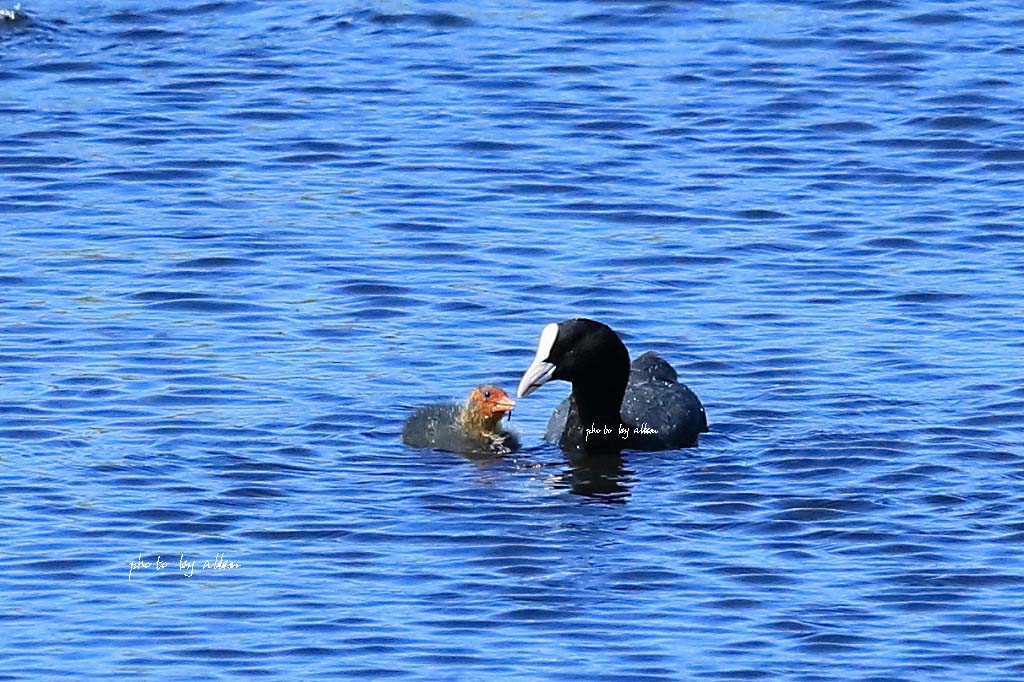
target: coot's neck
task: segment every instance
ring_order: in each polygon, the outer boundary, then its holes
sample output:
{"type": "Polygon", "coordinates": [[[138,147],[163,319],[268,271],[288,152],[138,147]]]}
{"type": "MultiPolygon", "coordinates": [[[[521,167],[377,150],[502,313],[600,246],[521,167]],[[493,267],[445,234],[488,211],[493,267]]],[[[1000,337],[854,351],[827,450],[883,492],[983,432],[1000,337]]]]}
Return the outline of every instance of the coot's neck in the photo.
{"type": "Polygon", "coordinates": [[[572,391],[581,422],[585,425],[592,423],[612,425],[621,422],[620,410],[628,381],[629,373],[628,355],[626,355],[623,367],[619,367],[617,362],[614,367],[607,367],[605,374],[593,375],[574,379],[572,383],[572,391]]]}
{"type": "Polygon", "coordinates": [[[625,382],[620,386],[618,380],[614,383],[606,380],[605,382],[586,382],[574,381],[570,411],[567,418],[566,427],[560,442],[564,450],[577,451],[588,453],[603,453],[616,454],[621,451],[624,441],[621,436],[621,419],[620,408],[625,389],[625,382]]]}

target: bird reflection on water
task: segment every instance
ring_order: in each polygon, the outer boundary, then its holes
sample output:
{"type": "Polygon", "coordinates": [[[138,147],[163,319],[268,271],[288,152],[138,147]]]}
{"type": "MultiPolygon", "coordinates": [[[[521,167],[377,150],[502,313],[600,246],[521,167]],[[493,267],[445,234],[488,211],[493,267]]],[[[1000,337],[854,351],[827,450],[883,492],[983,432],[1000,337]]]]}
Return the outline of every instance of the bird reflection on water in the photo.
{"type": "Polygon", "coordinates": [[[587,455],[564,453],[563,460],[550,466],[559,468],[559,472],[546,475],[545,485],[551,489],[568,491],[575,495],[606,503],[623,504],[629,500],[631,493],[631,486],[636,482],[634,470],[626,468],[626,461],[623,455],[615,453],[596,455],[587,455]]]}
{"type": "Polygon", "coordinates": [[[518,470],[539,470],[538,477],[546,488],[553,491],[567,491],[574,495],[605,503],[625,504],[631,496],[631,487],[637,482],[635,470],[627,467],[626,456],[617,453],[593,454],[558,452],[556,461],[548,458],[553,450],[549,445],[530,448],[515,455],[506,453],[472,452],[451,453],[474,464],[481,470],[508,464],[518,470]]]}

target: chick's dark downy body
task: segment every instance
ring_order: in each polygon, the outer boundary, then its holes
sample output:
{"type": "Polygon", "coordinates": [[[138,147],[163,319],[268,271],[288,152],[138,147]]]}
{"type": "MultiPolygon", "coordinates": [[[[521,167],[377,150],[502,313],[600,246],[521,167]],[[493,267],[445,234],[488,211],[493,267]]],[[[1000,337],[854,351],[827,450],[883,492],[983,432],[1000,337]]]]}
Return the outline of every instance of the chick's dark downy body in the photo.
{"type": "Polygon", "coordinates": [[[471,455],[499,455],[516,451],[519,447],[519,440],[514,433],[501,427],[501,419],[509,413],[515,404],[502,389],[494,386],[482,385],[473,390],[464,405],[450,403],[430,405],[418,408],[406,421],[403,428],[402,439],[405,444],[419,448],[430,448],[471,455]]]}

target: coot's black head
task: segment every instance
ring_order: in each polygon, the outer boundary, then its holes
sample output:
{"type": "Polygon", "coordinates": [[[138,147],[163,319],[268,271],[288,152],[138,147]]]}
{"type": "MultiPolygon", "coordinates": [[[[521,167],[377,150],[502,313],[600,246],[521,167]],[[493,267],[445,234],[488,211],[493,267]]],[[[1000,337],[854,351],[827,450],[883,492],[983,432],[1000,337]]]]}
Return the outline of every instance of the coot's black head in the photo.
{"type": "Polygon", "coordinates": [[[534,361],[524,374],[518,388],[518,397],[525,397],[550,380],[563,380],[573,383],[573,392],[578,402],[596,412],[602,412],[607,415],[617,415],[629,376],[629,357],[627,349],[617,334],[608,326],[590,319],[577,318],[547,325],[541,334],[534,361]]]}

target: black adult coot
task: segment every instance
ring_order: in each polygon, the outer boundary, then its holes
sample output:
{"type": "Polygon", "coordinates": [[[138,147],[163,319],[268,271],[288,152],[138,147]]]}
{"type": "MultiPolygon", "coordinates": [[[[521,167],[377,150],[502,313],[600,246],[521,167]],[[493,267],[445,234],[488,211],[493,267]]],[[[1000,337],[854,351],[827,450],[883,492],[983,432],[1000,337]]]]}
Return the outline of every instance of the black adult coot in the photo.
{"type": "Polygon", "coordinates": [[[544,439],[572,451],[668,450],[696,446],[700,433],[708,431],[705,411],[698,397],[685,385],[678,382],[676,372],[669,363],[653,352],[646,352],[630,364],[628,350],[612,328],[594,320],[580,318],[547,325],[542,331],[534,360],[523,376],[518,388],[518,397],[525,397],[550,380],[564,380],[572,383],[572,394],[552,413],[544,439]]]}
{"type": "Polygon", "coordinates": [[[499,455],[517,451],[520,442],[515,434],[500,427],[501,419],[514,408],[515,403],[502,388],[491,385],[482,385],[472,390],[464,406],[454,403],[430,405],[419,408],[406,420],[402,434],[403,443],[418,448],[432,448],[471,455],[499,455]]]}

